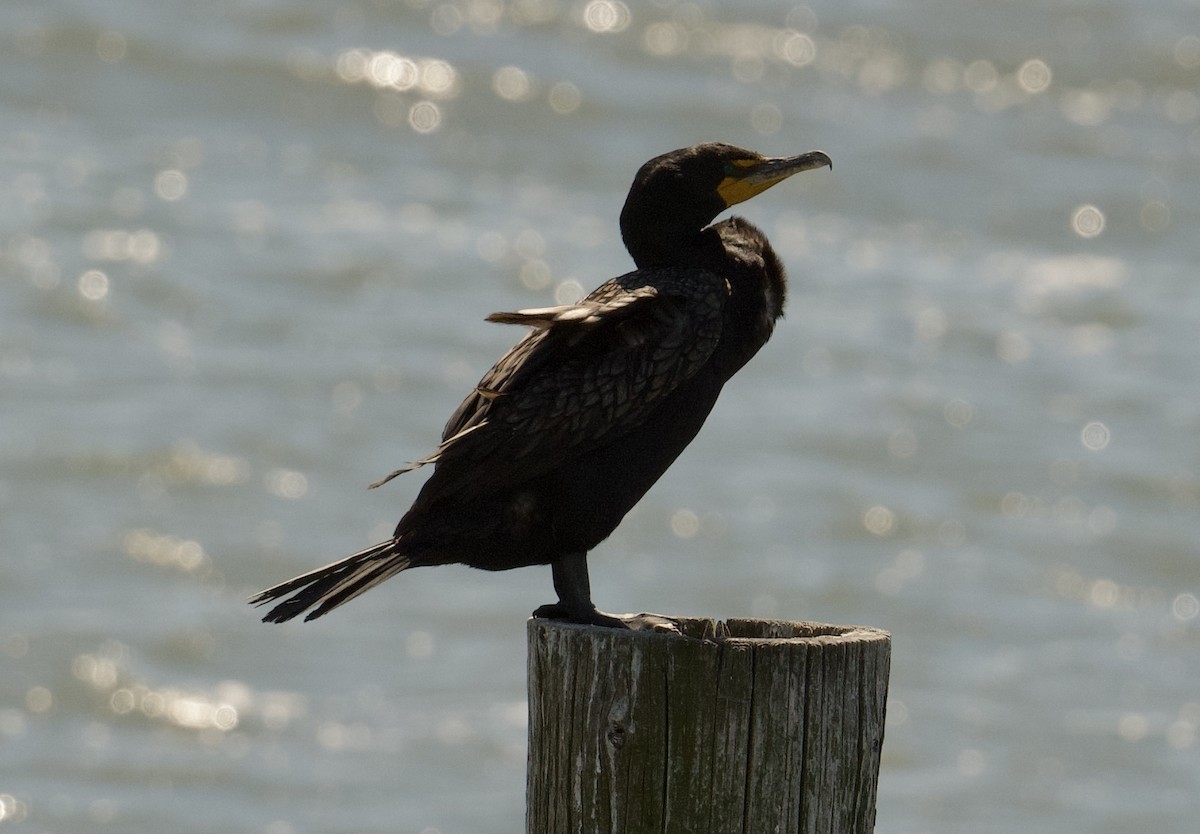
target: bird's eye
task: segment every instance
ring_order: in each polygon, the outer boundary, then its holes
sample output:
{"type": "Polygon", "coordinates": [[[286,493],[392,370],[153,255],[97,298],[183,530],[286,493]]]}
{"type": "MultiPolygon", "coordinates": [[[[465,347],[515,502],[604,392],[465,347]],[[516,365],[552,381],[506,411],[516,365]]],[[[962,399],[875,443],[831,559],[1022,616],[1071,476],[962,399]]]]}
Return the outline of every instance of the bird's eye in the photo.
{"type": "Polygon", "coordinates": [[[724,173],[726,177],[732,177],[741,175],[745,176],[745,169],[752,168],[758,164],[758,160],[751,158],[741,158],[724,162],[724,173]]]}

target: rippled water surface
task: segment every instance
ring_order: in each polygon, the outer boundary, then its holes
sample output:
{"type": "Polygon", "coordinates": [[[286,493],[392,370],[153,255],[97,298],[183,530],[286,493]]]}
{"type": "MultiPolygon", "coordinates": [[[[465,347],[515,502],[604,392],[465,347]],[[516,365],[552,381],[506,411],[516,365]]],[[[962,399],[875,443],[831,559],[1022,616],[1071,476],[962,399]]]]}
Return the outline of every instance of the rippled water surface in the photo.
{"type": "Polygon", "coordinates": [[[156,3],[8,2],[0,15],[0,817],[36,832],[522,832],[525,742],[524,617],[552,594],[548,569],[490,575],[455,567],[409,573],[319,623],[266,627],[243,602],[247,594],[384,537],[420,486],[419,473],[369,493],[364,484],[431,450],[448,413],[517,332],[482,321],[490,311],[566,302],[630,265],[615,229],[625,190],[641,161],[672,148],[716,138],[780,155],[821,147],[836,160],[738,208],[770,234],[792,278],[789,312],[772,341],[729,387],[698,440],[591,560],[596,599],[610,609],[859,622],[892,630],[895,650],[877,824],[879,832],[1194,832],[1200,815],[1200,242],[1200,17],[1193,3],[715,3],[522,0],[156,3]]]}

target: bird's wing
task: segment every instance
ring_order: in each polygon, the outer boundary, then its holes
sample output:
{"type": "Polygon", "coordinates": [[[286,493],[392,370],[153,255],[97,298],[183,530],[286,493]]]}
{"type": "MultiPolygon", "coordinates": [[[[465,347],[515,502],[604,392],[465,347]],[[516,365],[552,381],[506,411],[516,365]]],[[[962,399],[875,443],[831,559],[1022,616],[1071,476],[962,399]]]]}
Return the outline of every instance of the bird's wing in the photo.
{"type": "Polygon", "coordinates": [[[441,445],[429,456],[389,475],[376,486],[399,474],[430,463],[438,464],[435,491],[442,495],[487,490],[502,482],[530,479],[565,460],[635,428],[682,382],[695,374],[709,358],[720,337],[723,305],[729,293],[725,280],[708,271],[665,268],[641,270],[607,282],[577,304],[492,314],[488,320],[535,327],[491,368],[446,424],[441,445]]]}

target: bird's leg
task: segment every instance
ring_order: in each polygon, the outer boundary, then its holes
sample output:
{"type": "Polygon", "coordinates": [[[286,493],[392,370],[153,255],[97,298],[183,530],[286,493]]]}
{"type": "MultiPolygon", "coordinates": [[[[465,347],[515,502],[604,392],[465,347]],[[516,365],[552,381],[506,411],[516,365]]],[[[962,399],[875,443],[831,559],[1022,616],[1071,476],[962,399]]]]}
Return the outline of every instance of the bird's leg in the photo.
{"type": "Polygon", "coordinates": [[[551,563],[553,583],[560,600],[556,603],[541,606],[533,613],[534,617],[565,620],[569,622],[607,627],[679,633],[674,622],[665,617],[649,613],[616,615],[599,611],[592,602],[586,552],[577,552],[561,557],[551,563]]]}
{"type": "Polygon", "coordinates": [[[535,611],[534,616],[552,619],[562,619],[574,622],[601,625],[609,627],[622,627],[622,623],[617,619],[598,611],[591,599],[590,580],[585,552],[568,554],[551,563],[553,584],[559,599],[558,603],[544,606],[535,611]]]}

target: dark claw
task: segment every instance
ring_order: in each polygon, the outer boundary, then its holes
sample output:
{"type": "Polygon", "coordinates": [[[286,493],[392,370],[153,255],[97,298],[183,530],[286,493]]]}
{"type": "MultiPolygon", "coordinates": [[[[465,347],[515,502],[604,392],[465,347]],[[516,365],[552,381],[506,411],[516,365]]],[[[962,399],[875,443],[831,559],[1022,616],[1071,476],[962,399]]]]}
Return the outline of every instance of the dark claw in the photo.
{"type": "Polygon", "coordinates": [[[557,620],[565,620],[569,619],[565,606],[560,603],[544,604],[531,613],[534,618],[557,620]]]}

